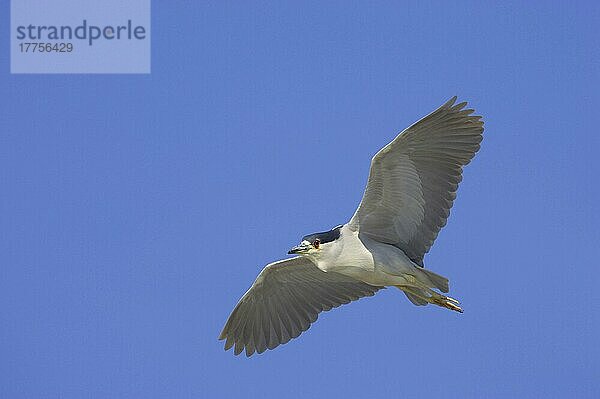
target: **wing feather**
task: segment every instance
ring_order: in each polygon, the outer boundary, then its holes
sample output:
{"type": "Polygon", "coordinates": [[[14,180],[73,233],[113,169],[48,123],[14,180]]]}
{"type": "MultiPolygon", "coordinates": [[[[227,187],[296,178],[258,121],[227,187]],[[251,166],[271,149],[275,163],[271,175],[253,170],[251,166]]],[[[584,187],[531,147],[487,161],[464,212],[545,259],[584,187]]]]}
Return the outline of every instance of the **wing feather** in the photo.
{"type": "Polygon", "coordinates": [[[219,338],[225,340],[225,350],[229,349],[233,346],[236,355],[245,350],[247,356],[265,351],[286,343],[308,329],[317,320],[319,313],[351,302],[365,296],[372,296],[382,287],[374,286],[334,272],[325,273],[319,269],[307,258],[295,257],[267,265],[259,275],[254,283],[237,304],[226,323],[219,338]]]}
{"type": "Polygon", "coordinates": [[[423,258],[430,248],[449,216],[462,175],[462,168],[469,163],[479,149],[483,131],[482,117],[472,115],[474,109],[464,109],[466,102],[455,104],[456,96],[443,105],[405,130],[373,157],[368,181],[362,201],[349,224],[351,228],[374,239],[396,246],[401,249],[418,265],[423,266],[423,258]]]}

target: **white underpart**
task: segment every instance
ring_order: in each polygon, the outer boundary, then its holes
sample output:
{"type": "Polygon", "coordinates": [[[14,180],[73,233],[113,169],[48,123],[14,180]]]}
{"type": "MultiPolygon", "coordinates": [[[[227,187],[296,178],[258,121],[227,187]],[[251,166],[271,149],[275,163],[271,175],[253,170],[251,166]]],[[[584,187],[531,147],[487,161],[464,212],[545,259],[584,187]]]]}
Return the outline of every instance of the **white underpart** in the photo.
{"type": "Polygon", "coordinates": [[[341,230],[340,238],[330,243],[323,243],[318,250],[312,250],[305,256],[312,260],[318,268],[326,272],[334,271],[373,285],[385,286],[400,285],[409,285],[412,277],[431,287],[431,283],[425,274],[405,255],[403,251],[391,245],[381,243],[364,236],[359,239],[358,232],[352,230],[345,224],[341,230]]]}

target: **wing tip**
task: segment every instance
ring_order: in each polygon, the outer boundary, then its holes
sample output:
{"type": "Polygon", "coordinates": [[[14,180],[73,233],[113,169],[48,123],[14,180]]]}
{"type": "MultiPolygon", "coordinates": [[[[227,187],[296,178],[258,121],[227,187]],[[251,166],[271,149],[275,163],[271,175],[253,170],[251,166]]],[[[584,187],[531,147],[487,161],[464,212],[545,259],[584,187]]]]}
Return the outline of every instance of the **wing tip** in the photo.
{"type": "Polygon", "coordinates": [[[449,108],[453,106],[457,99],[457,97],[455,94],[454,96],[450,98],[447,102],[442,105],[442,108],[449,108]]]}
{"type": "Polygon", "coordinates": [[[467,117],[470,123],[476,124],[481,126],[481,133],[483,133],[483,126],[485,122],[482,115],[473,115],[474,112],[476,112],[475,109],[464,109],[468,104],[467,100],[456,104],[458,98],[456,95],[451,98],[443,105],[439,109],[449,110],[451,112],[459,112],[463,113],[465,117],[467,117]]]}

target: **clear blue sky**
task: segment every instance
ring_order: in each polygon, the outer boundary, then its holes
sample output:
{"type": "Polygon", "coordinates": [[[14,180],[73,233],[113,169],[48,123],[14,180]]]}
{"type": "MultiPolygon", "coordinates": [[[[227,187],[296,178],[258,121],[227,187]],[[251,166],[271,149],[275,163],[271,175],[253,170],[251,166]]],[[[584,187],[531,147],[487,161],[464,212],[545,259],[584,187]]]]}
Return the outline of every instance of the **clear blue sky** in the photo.
{"type": "MultiPolygon", "coordinates": [[[[182,5],[178,2],[154,1],[152,20],[152,75],[9,75],[8,39],[0,41],[0,182],[0,398],[172,398],[443,397],[598,397],[600,390],[600,310],[598,184],[600,54],[598,45],[599,5],[590,1],[561,6],[546,2],[489,4],[458,2],[398,3],[294,2],[182,5]],[[469,101],[487,122],[482,149],[466,170],[450,220],[425,260],[426,266],[451,278],[451,294],[463,302],[465,314],[412,305],[394,289],[323,315],[309,331],[281,348],[249,359],[224,352],[217,337],[231,309],[265,263],[282,258],[302,235],[347,222],[361,198],[371,156],[401,130],[454,95],[469,101]]],[[[8,21],[8,2],[2,3],[2,21],[8,21]]]]}

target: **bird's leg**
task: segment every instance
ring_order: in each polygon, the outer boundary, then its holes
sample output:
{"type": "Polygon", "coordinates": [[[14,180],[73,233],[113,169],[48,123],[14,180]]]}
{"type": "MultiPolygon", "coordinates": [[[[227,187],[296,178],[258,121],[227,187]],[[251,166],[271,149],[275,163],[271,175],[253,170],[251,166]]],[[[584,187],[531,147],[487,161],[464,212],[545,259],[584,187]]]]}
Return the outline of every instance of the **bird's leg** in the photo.
{"type": "Polygon", "coordinates": [[[459,302],[458,300],[448,296],[445,296],[446,299],[457,304],[460,304],[460,300],[459,302]]]}
{"type": "Polygon", "coordinates": [[[458,306],[458,301],[452,298],[439,294],[430,297],[431,299],[430,303],[455,311],[462,313],[463,313],[462,307],[458,306]]]}
{"type": "Polygon", "coordinates": [[[413,281],[414,285],[399,285],[398,288],[426,301],[429,303],[455,311],[463,313],[463,309],[459,306],[460,302],[454,298],[443,295],[433,290],[414,279],[413,281]]]}

